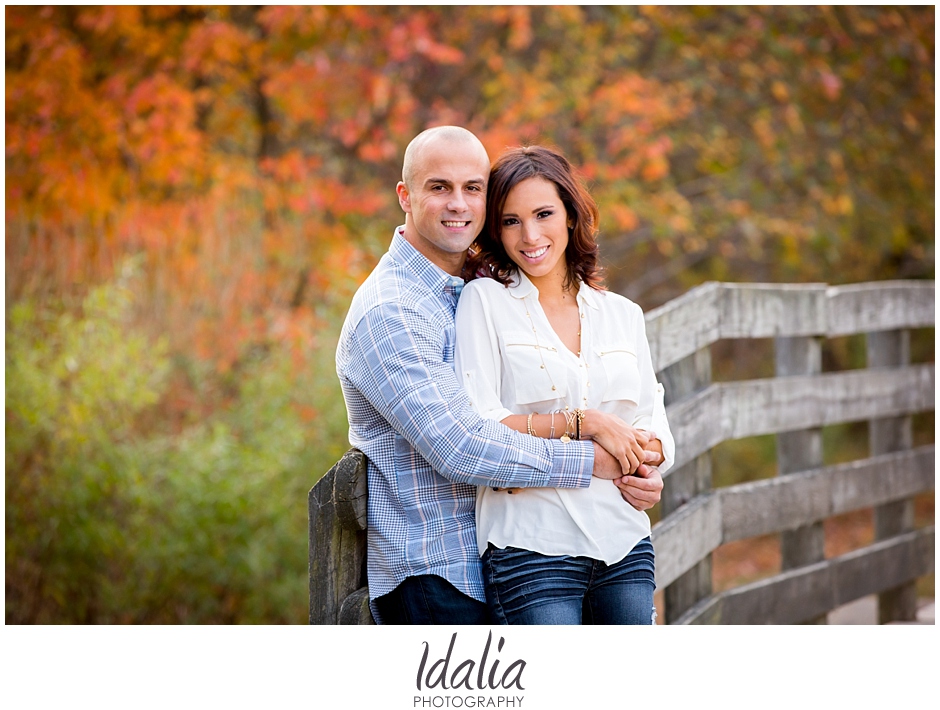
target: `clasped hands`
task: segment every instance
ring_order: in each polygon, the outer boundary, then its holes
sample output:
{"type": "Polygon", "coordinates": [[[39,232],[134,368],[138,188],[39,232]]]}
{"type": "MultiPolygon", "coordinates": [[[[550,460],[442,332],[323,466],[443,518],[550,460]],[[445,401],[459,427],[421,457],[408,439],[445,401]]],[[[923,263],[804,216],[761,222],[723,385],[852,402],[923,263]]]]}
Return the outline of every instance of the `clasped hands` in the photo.
{"type": "MultiPolygon", "coordinates": [[[[640,511],[651,509],[660,499],[664,482],[657,466],[665,461],[662,444],[654,433],[634,428],[615,415],[594,409],[583,410],[580,428],[580,438],[594,441],[594,459],[593,476],[611,481],[617,486],[624,500],[640,511]]],[[[512,494],[521,489],[511,488],[494,488],[512,494]]],[[[531,414],[527,424],[531,435],[531,414]]]]}
{"type": "Polygon", "coordinates": [[[661,443],[654,433],[634,428],[615,415],[593,410],[585,410],[582,425],[582,438],[590,438],[596,443],[594,476],[611,479],[618,488],[624,500],[640,511],[646,510],[654,506],[660,499],[663,486],[662,475],[656,467],[665,461],[661,443]]]}

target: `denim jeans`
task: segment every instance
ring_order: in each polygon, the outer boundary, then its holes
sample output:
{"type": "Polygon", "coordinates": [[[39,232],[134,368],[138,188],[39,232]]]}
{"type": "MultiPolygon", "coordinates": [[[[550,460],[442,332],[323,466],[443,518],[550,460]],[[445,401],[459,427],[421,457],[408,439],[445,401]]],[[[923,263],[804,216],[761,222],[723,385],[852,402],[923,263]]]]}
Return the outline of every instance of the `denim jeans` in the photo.
{"type": "Polygon", "coordinates": [[[511,547],[497,548],[491,545],[482,558],[487,600],[495,624],[546,624],[590,625],[613,624],[651,625],[654,617],[653,598],[655,588],[653,547],[648,536],[634,547],[627,557],[612,565],[587,557],[565,556],[551,556],[511,547]]]}
{"type": "Polygon", "coordinates": [[[490,623],[487,605],[464,594],[442,577],[435,575],[420,575],[407,578],[392,591],[373,600],[384,624],[415,625],[444,624],[454,625],[469,624],[486,624],[490,623]]]}

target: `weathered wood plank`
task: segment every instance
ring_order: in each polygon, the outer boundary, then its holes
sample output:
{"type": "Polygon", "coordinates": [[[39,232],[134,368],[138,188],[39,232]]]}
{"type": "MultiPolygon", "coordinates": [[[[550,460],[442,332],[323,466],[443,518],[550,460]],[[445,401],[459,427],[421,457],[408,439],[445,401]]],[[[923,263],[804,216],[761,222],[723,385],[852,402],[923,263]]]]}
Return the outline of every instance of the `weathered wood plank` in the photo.
{"type": "MultiPolygon", "coordinates": [[[[704,452],[685,465],[671,469],[671,475],[665,483],[661,502],[663,517],[671,516],[689,500],[712,489],[711,452],[704,452]]],[[[693,567],[664,586],[664,617],[667,623],[704,598],[712,594],[712,569],[710,553],[706,553],[698,559],[693,567]]],[[[709,386],[712,374],[710,349],[706,346],[667,368],[661,373],[669,395],[669,401],[685,399],[709,386]]]]}
{"type": "Polygon", "coordinates": [[[935,286],[933,281],[884,281],[827,288],[826,284],[739,284],[708,282],[646,314],[646,320],[654,367],[658,371],[723,338],[790,337],[816,335],[837,336],[901,328],[932,327],[935,321],[935,286]]]}
{"type": "MultiPolygon", "coordinates": [[[[703,450],[693,459],[685,459],[683,463],[672,467],[667,473],[668,481],[665,485],[662,497],[663,516],[668,515],[696,496],[711,488],[711,457],[703,450]]],[[[667,407],[674,401],[688,400],[707,387],[711,381],[711,356],[709,348],[703,348],[685,359],[666,368],[661,374],[661,380],[664,384],[667,407]]]]}
{"type": "Polygon", "coordinates": [[[369,604],[369,591],[368,587],[363,587],[350,594],[343,602],[340,609],[338,623],[341,625],[374,625],[375,622],[372,616],[369,604]]]}
{"type": "Polygon", "coordinates": [[[934,364],[929,363],[891,370],[855,370],[818,375],[746,381],[726,384],[722,404],[722,421],[728,438],[737,438],[868,419],[874,416],[890,416],[934,409],[934,364]]]}
{"type": "Polygon", "coordinates": [[[342,604],[350,594],[365,586],[366,533],[341,518],[342,506],[337,507],[334,488],[338,471],[349,471],[350,459],[348,454],[314,485],[308,495],[309,537],[308,562],[309,590],[309,623],[314,624],[338,624],[342,604]]]}
{"type": "MultiPolygon", "coordinates": [[[[905,365],[910,361],[910,333],[905,330],[893,330],[868,333],[866,338],[867,356],[869,369],[878,371],[905,365]]],[[[870,447],[872,455],[908,449],[912,446],[912,421],[910,416],[885,416],[887,412],[869,421],[869,433],[870,447]]],[[[912,499],[895,501],[878,507],[874,510],[875,533],[876,540],[885,539],[914,528],[914,505],[912,499]]],[[[879,595],[879,622],[884,623],[891,621],[910,621],[916,617],[916,588],[912,581],[899,587],[888,590],[879,595]]]]}
{"type": "Polygon", "coordinates": [[[675,623],[681,624],[794,624],[816,617],[856,599],[888,589],[934,571],[935,529],[931,526],[885,540],[836,558],[786,572],[768,579],[723,592],[699,603],[675,623]]]}
{"type": "Polygon", "coordinates": [[[367,457],[356,449],[349,449],[336,465],[336,473],[334,485],[334,501],[337,508],[337,515],[342,523],[358,530],[367,530],[367,457]]]}
{"type": "Polygon", "coordinates": [[[726,438],[721,418],[724,383],[714,383],[704,390],[686,400],[667,406],[666,410],[670,428],[676,441],[675,466],[664,474],[666,481],[672,472],[711,449],[726,438]]]}
{"type": "Polygon", "coordinates": [[[831,337],[875,331],[910,328],[933,327],[935,322],[935,283],[931,281],[883,281],[832,287],[828,288],[827,307],[828,336],[831,337]]]}
{"type": "Polygon", "coordinates": [[[721,338],[758,338],[812,336],[824,334],[827,329],[826,314],[826,284],[751,284],[723,283],[719,300],[720,308],[719,332],[721,338]]]}
{"type": "MultiPolygon", "coordinates": [[[[797,431],[783,432],[777,435],[777,448],[778,477],[783,477],[805,470],[823,466],[822,427],[814,427],[797,431]]],[[[819,374],[822,370],[821,339],[814,336],[800,337],[779,337],[775,339],[775,373],[778,378],[819,374]]],[[[791,527],[781,533],[779,541],[781,553],[781,568],[785,570],[797,568],[823,560],[825,556],[825,540],[822,520],[814,520],[801,525],[791,527]]],[[[825,614],[811,619],[810,623],[825,624],[826,620],[825,614]]],[[[823,290],[817,293],[820,301],[826,297],[823,290]]]]}
{"type": "Polygon", "coordinates": [[[886,416],[897,416],[934,409],[934,363],[925,363],[896,369],[872,370],[868,369],[783,378],[771,378],[737,382],[716,383],[688,400],[666,407],[670,425],[677,442],[676,467],[680,466],[723,441],[886,416]]]}
{"type": "Polygon", "coordinates": [[[715,282],[708,282],[690,290],[681,296],[646,314],[646,327],[654,370],[659,371],[708,346],[720,338],[719,329],[720,314],[718,304],[722,284],[715,282]]]}
{"type": "Polygon", "coordinates": [[[785,477],[756,481],[718,489],[715,493],[721,497],[722,525],[721,544],[791,529],[833,516],[909,497],[933,489],[935,484],[935,446],[928,445],[919,448],[790,474],[785,477]]]}
{"type": "Polygon", "coordinates": [[[652,536],[657,554],[657,585],[664,588],[687,572],[720,545],[737,540],[785,531],[833,516],[933,490],[935,446],[929,445],[912,450],[790,474],[786,477],[770,479],[721,488],[695,499],[664,519],[654,527],[652,536]]]}
{"type": "Polygon", "coordinates": [[[713,492],[696,498],[654,526],[651,537],[656,553],[656,587],[667,587],[703,560],[721,544],[722,518],[720,498],[713,492]]]}

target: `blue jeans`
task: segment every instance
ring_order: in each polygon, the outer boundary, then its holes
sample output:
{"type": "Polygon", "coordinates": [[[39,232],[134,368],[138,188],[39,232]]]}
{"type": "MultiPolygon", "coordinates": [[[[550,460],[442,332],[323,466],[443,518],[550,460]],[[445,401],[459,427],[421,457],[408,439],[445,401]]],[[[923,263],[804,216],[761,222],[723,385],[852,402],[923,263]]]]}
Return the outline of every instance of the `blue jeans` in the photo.
{"type": "Polygon", "coordinates": [[[627,557],[612,565],[587,557],[551,556],[511,547],[497,548],[491,545],[482,558],[487,600],[495,624],[546,624],[591,625],[612,624],[649,625],[653,623],[653,598],[655,587],[653,546],[648,536],[634,547],[627,557]]]}
{"type": "Polygon", "coordinates": [[[489,624],[490,620],[486,604],[470,597],[463,593],[442,577],[435,575],[420,575],[407,578],[392,591],[373,600],[384,624],[417,625],[442,624],[454,625],[469,624],[489,624]]]}

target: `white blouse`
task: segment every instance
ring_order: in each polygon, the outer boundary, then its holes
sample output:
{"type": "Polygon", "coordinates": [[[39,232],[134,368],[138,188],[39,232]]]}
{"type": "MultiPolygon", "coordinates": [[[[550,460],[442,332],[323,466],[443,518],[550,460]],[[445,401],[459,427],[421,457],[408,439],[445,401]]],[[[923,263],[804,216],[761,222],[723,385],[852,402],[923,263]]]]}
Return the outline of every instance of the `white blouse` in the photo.
{"type": "MultiPolygon", "coordinates": [[[[629,299],[611,292],[594,290],[581,283],[577,299],[582,318],[581,357],[569,351],[554,331],[540,305],[536,286],[521,271],[507,287],[489,278],[474,279],[464,287],[457,306],[455,367],[478,414],[499,421],[512,414],[546,413],[566,407],[592,409],[615,414],[635,428],[654,432],[662,443],[665,460],[659,471],[666,471],[674,461],[675,444],[666,420],[662,385],[655,380],[642,310],[629,299]]],[[[479,487],[476,500],[477,541],[481,556],[490,541],[497,547],[512,546],[551,555],[586,556],[612,564],[624,558],[650,531],[649,517],[623,500],[613,482],[592,477],[591,486],[581,489],[527,488],[510,493],[479,487]]],[[[564,427],[563,416],[558,415],[556,431],[564,427]]]]}

